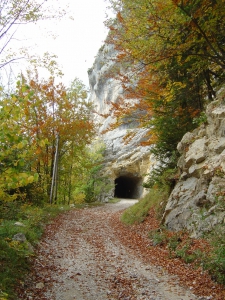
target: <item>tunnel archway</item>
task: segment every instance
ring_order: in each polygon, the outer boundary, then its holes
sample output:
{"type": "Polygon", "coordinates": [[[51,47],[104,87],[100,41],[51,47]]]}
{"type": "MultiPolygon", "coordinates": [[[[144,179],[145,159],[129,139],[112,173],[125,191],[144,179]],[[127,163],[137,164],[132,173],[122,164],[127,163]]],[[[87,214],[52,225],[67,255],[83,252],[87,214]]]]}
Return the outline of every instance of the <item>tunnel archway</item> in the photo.
{"type": "Polygon", "coordinates": [[[117,177],[115,180],[115,190],[114,197],[119,198],[135,199],[140,197],[142,185],[141,186],[142,179],[139,177],[134,176],[130,175],[124,175],[117,177]]]}

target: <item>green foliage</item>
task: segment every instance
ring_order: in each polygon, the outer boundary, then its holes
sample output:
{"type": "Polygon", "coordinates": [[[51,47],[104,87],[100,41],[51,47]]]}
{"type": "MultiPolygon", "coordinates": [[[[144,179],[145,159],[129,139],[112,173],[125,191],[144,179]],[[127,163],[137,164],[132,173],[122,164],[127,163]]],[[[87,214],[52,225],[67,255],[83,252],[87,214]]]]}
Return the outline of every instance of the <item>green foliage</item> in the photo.
{"type": "Polygon", "coordinates": [[[121,217],[121,221],[127,225],[138,224],[144,221],[147,216],[149,212],[150,208],[154,207],[158,212],[158,216],[160,217],[159,215],[162,211],[162,207],[163,203],[165,203],[168,197],[168,193],[166,190],[158,189],[151,189],[147,195],[132,206],[127,209],[122,215],[121,217]]]}
{"type": "Polygon", "coordinates": [[[109,203],[117,203],[121,201],[120,199],[116,198],[111,198],[113,199],[109,199],[108,202],[109,203]]]}
{"type": "Polygon", "coordinates": [[[200,126],[202,124],[206,124],[207,122],[207,117],[205,113],[206,112],[201,112],[199,116],[198,117],[193,119],[193,124],[197,124],[197,126],[200,126]]]}
{"type": "Polygon", "coordinates": [[[160,229],[158,229],[150,231],[148,236],[153,242],[153,246],[161,245],[159,246],[161,246],[166,244],[168,240],[168,238],[165,231],[160,229]]]}
{"type": "Polygon", "coordinates": [[[187,242],[180,248],[176,248],[175,252],[176,256],[177,257],[181,258],[185,263],[191,263],[195,261],[199,256],[199,252],[198,251],[192,252],[190,253],[189,251],[190,247],[189,242],[187,242]]]}
{"type": "Polygon", "coordinates": [[[194,251],[191,247],[192,243],[192,240],[186,236],[184,236],[182,232],[170,232],[164,228],[163,227],[158,229],[150,231],[149,234],[149,238],[152,240],[153,246],[157,246],[157,245],[166,247],[169,251],[169,256],[172,260],[174,258],[178,258],[182,259],[185,263],[191,263],[195,262],[196,265],[202,264],[204,259],[204,256],[202,250],[198,249],[194,249],[194,251]]]}
{"type": "MultiPolygon", "coordinates": [[[[34,156],[34,149],[31,145],[29,148],[29,138],[24,134],[19,125],[20,115],[21,114],[20,109],[16,105],[17,98],[13,95],[10,97],[0,101],[0,120],[1,124],[0,131],[0,163],[1,167],[0,174],[0,195],[1,199],[6,201],[13,200],[22,195],[20,188],[37,181],[38,179],[38,174],[30,169],[30,162],[34,156]]],[[[20,99],[21,106],[25,104],[26,100],[20,99]]]]}
{"type": "Polygon", "coordinates": [[[225,285],[225,228],[224,224],[222,225],[216,226],[213,231],[209,234],[208,239],[212,247],[211,255],[204,260],[204,267],[209,271],[211,275],[216,281],[225,285]]]}
{"type": "Polygon", "coordinates": [[[175,251],[180,243],[181,241],[180,234],[175,233],[170,239],[169,237],[168,243],[168,247],[170,251],[171,252],[175,251]]]}
{"type": "Polygon", "coordinates": [[[59,143],[58,158],[59,164],[58,169],[57,186],[59,193],[55,193],[54,202],[69,203],[76,188],[76,183],[77,177],[81,177],[82,173],[85,173],[86,147],[91,141],[95,132],[90,114],[92,106],[86,101],[87,95],[87,91],[83,83],[76,78],[67,89],[61,83],[55,84],[53,76],[47,80],[40,80],[36,69],[33,74],[30,69],[26,78],[23,75],[17,83],[17,87],[15,91],[11,96],[5,97],[2,91],[0,103],[0,120],[1,124],[0,131],[0,163],[1,167],[0,174],[0,196],[3,201],[14,200],[18,198],[35,203],[39,205],[49,199],[50,190],[56,147],[56,133],[60,136],[59,143]]]}
{"type": "Polygon", "coordinates": [[[129,116],[136,115],[140,126],[149,128],[149,133],[144,144],[152,144],[152,151],[163,167],[173,169],[176,165],[178,155],[177,150],[177,144],[185,133],[192,130],[207,119],[203,112],[206,104],[214,99],[217,91],[224,82],[225,75],[224,68],[225,64],[224,33],[225,24],[224,17],[224,5],[223,1],[202,0],[198,1],[183,1],[167,0],[163,1],[157,0],[110,0],[112,8],[116,13],[116,18],[108,20],[109,33],[108,42],[114,44],[119,53],[116,59],[122,70],[116,78],[120,79],[126,91],[124,98],[133,109],[127,109],[128,105],[123,110],[121,105],[115,115],[121,120],[121,115],[129,116]],[[131,99],[139,99],[139,104],[133,103],[131,99]],[[137,110],[142,112],[138,117],[137,110]]]}
{"type": "Polygon", "coordinates": [[[212,278],[217,282],[225,285],[225,228],[224,224],[215,227],[211,233],[206,236],[206,240],[209,243],[207,247],[203,246],[194,246],[193,240],[189,237],[187,233],[181,232],[171,232],[162,227],[155,230],[149,231],[149,237],[152,241],[153,246],[157,246],[157,245],[166,247],[169,251],[169,256],[171,259],[175,258],[179,258],[183,261],[188,264],[193,263],[197,266],[201,266],[208,271],[212,278]],[[210,252],[208,248],[208,247],[210,247],[210,252]]]}
{"type": "Polygon", "coordinates": [[[146,217],[148,214],[149,210],[151,207],[151,203],[148,198],[144,198],[137,203],[130,207],[122,214],[121,219],[122,222],[127,225],[138,224],[144,221],[146,217]]]}
{"type": "Polygon", "coordinates": [[[154,168],[150,174],[148,176],[148,180],[142,185],[146,188],[151,188],[155,186],[155,185],[164,190],[171,190],[174,186],[176,182],[177,178],[178,180],[177,168],[171,169],[165,167],[167,166],[159,166],[155,168],[154,168]]]}
{"type": "Polygon", "coordinates": [[[158,218],[162,218],[167,202],[167,200],[178,179],[178,173],[177,168],[170,169],[163,165],[164,166],[159,166],[153,169],[151,173],[148,175],[148,179],[145,184],[142,185],[146,188],[150,188],[150,192],[152,190],[158,191],[156,192],[159,193],[158,197],[160,205],[156,205],[156,210],[158,218]]]}
{"type": "Polygon", "coordinates": [[[191,100],[186,99],[187,103],[186,104],[180,103],[179,97],[174,95],[174,99],[170,102],[162,101],[157,100],[153,107],[154,113],[154,117],[150,122],[149,120],[149,125],[152,129],[152,131],[156,138],[151,151],[154,155],[158,161],[160,161],[164,169],[169,168],[171,169],[176,167],[177,160],[179,156],[177,149],[177,144],[182,138],[185,133],[192,130],[197,126],[192,121],[193,118],[191,112],[187,112],[190,108],[194,109],[192,102],[194,99],[194,95],[192,95],[193,99],[191,100]]]}
{"type": "Polygon", "coordinates": [[[14,288],[18,281],[23,281],[24,277],[29,270],[30,262],[29,258],[33,255],[33,248],[29,245],[35,246],[40,238],[44,228],[44,224],[49,222],[54,217],[58,214],[67,209],[67,207],[47,206],[41,208],[26,204],[22,205],[17,202],[13,203],[1,203],[0,212],[1,212],[0,219],[0,263],[1,267],[0,278],[0,296],[5,295],[6,299],[16,299],[16,295],[14,293],[14,288]],[[27,241],[21,242],[13,240],[13,236],[18,233],[23,233],[26,237],[27,241]],[[17,221],[21,222],[24,226],[16,226],[15,223],[17,221]]]}
{"type": "Polygon", "coordinates": [[[9,296],[10,297],[5,299],[15,299],[15,295],[13,291],[13,288],[17,280],[22,280],[26,271],[28,271],[28,266],[27,257],[22,254],[18,248],[14,247],[13,246],[13,245],[6,241],[2,239],[0,239],[0,247],[1,263],[0,284],[0,288],[3,292],[9,296]]]}
{"type": "Polygon", "coordinates": [[[108,178],[103,174],[102,169],[103,171],[103,166],[105,146],[102,142],[98,141],[96,141],[96,142],[92,144],[91,148],[88,149],[87,166],[85,185],[84,182],[81,186],[81,191],[82,189],[85,195],[85,202],[89,203],[97,201],[99,201],[101,196],[107,194],[112,188],[113,187],[108,178]]]}

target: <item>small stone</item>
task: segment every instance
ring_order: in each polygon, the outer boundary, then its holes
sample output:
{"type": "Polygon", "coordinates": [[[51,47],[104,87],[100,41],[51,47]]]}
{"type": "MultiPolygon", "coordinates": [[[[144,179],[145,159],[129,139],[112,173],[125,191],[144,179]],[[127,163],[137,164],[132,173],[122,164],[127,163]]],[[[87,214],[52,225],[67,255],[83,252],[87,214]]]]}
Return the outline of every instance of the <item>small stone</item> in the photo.
{"type": "Polygon", "coordinates": [[[14,225],[16,226],[25,227],[27,226],[22,223],[20,222],[15,222],[14,225]]]}
{"type": "Polygon", "coordinates": [[[130,278],[136,278],[139,277],[135,274],[132,274],[131,273],[130,278]]]}
{"type": "Polygon", "coordinates": [[[27,241],[26,236],[22,233],[18,233],[14,235],[12,239],[20,242],[23,243],[27,241]]]}
{"type": "Polygon", "coordinates": [[[39,289],[43,289],[44,287],[44,283],[42,282],[40,282],[36,284],[36,288],[39,289]]]}

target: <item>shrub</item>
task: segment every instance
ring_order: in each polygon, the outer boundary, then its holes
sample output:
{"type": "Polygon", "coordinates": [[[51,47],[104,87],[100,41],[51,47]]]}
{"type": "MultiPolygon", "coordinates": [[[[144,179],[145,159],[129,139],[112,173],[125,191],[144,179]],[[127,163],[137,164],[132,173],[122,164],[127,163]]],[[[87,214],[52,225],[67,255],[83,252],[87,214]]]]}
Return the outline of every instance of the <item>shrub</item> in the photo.
{"type": "Polygon", "coordinates": [[[207,257],[207,258],[204,264],[204,267],[208,270],[212,277],[214,279],[218,282],[225,285],[225,228],[224,223],[223,225],[217,226],[211,233],[208,237],[208,239],[212,246],[212,249],[211,256],[207,257]]]}
{"type": "MultiPolygon", "coordinates": [[[[16,299],[14,288],[17,283],[22,280],[28,271],[30,266],[30,258],[33,254],[31,245],[36,245],[41,236],[44,228],[44,224],[46,223],[62,211],[62,207],[52,206],[46,206],[42,208],[33,206],[26,204],[22,205],[18,203],[5,203],[5,207],[2,203],[2,210],[0,222],[0,266],[1,270],[0,275],[0,299],[16,299]],[[23,233],[26,237],[27,241],[23,242],[22,243],[13,239],[13,236],[18,233],[23,233]],[[19,221],[25,226],[16,226],[15,221],[19,221]],[[14,219],[12,218],[14,213],[14,219]]],[[[68,208],[66,206],[63,210],[68,208]]]]}
{"type": "Polygon", "coordinates": [[[149,237],[152,241],[153,242],[153,246],[160,245],[160,246],[164,245],[168,242],[168,238],[166,232],[166,231],[159,229],[154,230],[150,231],[148,237],[149,235],[149,237]]]}

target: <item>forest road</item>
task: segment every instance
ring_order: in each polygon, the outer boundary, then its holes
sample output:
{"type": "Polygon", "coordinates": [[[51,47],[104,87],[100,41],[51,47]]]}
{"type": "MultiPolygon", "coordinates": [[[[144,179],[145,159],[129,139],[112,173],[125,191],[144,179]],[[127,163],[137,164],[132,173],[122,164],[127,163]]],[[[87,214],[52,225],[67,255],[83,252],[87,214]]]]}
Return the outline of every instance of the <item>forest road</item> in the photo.
{"type": "Polygon", "coordinates": [[[34,262],[33,271],[30,276],[25,285],[24,294],[20,299],[27,299],[70,300],[105,300],[109,299],[138,300],[195,300],[199,298],[195,296],[190,291],[178,285],[175,277],[170,276],[161,268],[143,262],[141,256],[130,247],[122,244],[118,236],[122,233],[113,227],[113,223],[118,222],[121,211],[135,202],[134,200],[125,200],[125,199],[115,204],[106,204],[102,206],[78,210],[74,209],[66,213],[61,215],[51,224],[47,226],[45,234],[40,244],[37,255],[34,262]]]}

